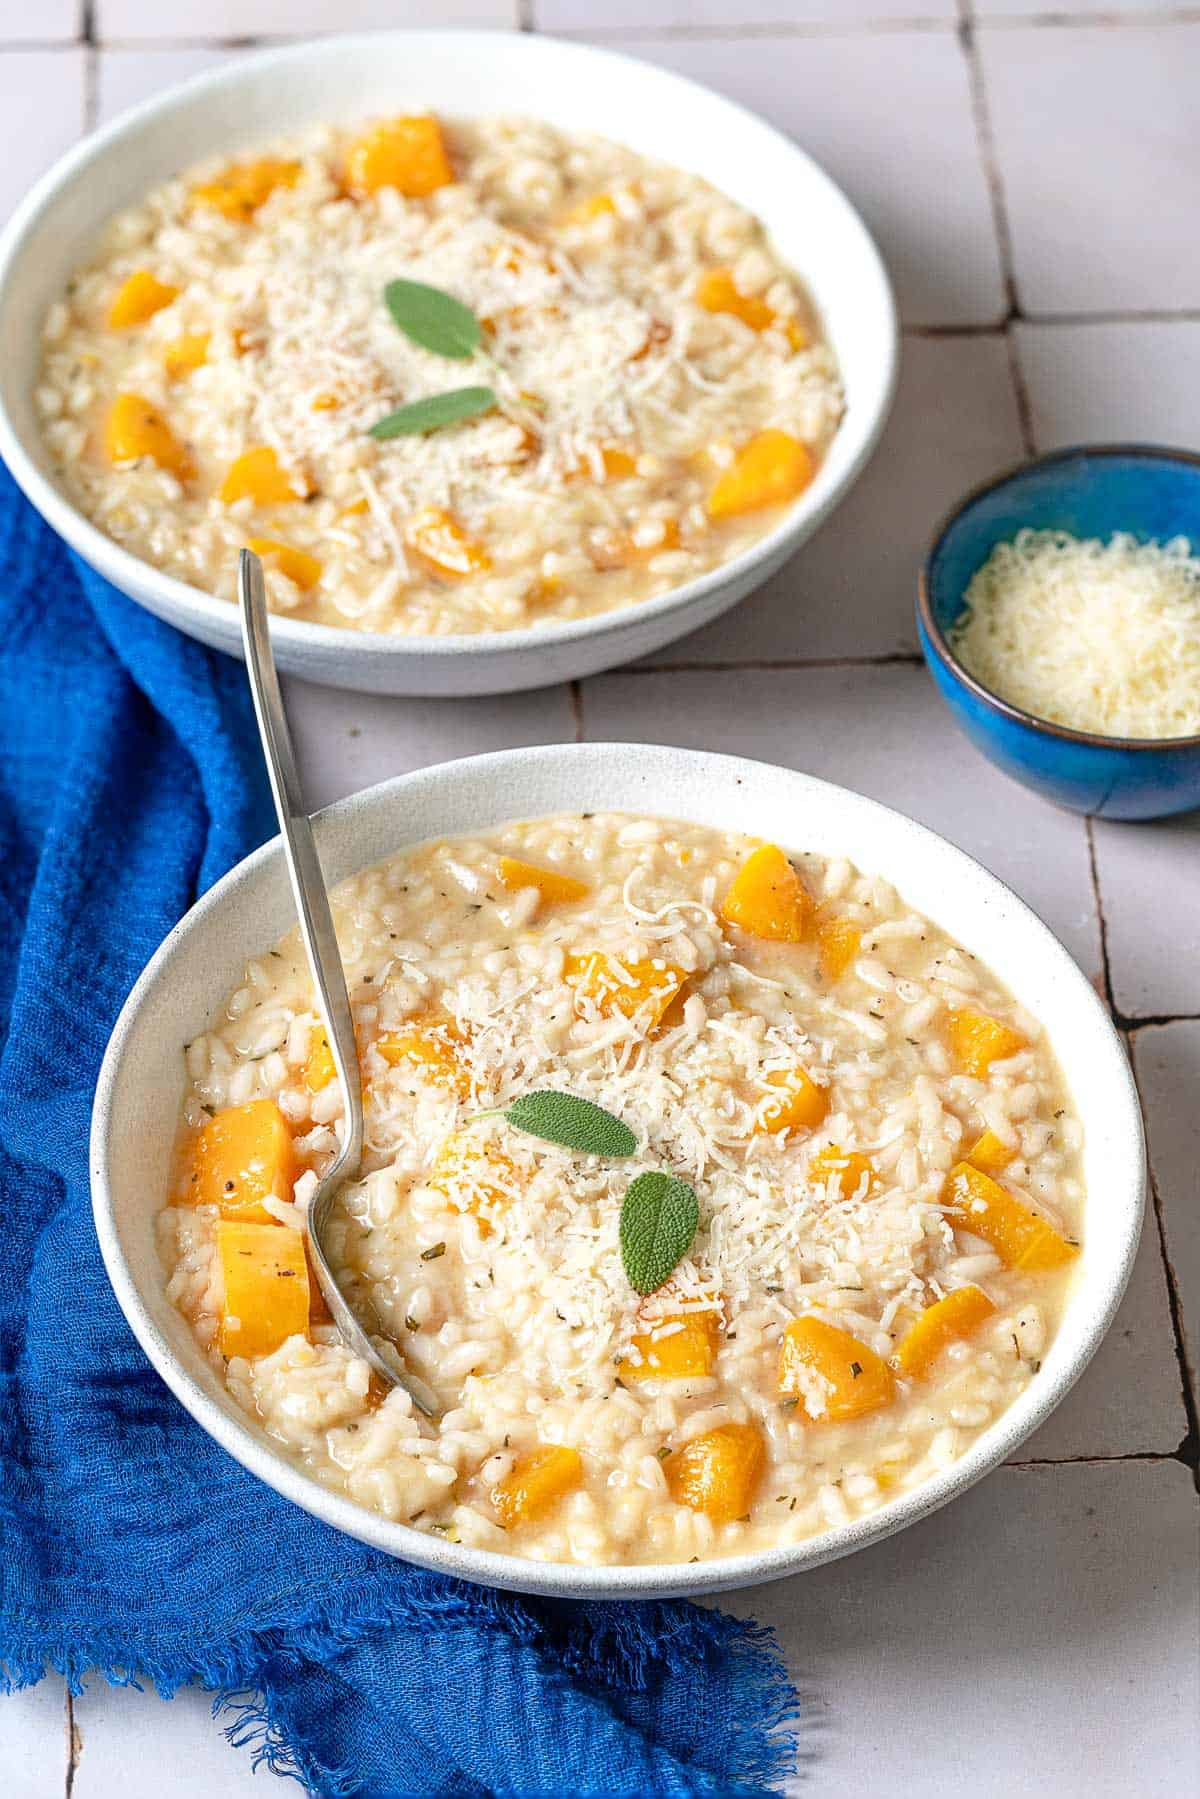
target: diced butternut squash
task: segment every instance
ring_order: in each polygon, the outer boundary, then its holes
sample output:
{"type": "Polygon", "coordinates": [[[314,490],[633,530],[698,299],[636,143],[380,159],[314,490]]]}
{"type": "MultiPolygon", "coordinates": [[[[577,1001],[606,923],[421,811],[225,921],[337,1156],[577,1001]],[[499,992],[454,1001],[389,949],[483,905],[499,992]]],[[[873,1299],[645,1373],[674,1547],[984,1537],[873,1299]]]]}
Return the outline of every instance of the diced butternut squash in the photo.
{"type": "Polygon", "coordinates": [[[149,270],[143,268],[135,271],[124,281],[111,302],[107,322],[111,329],[118,330],[138,326],[172,303],[181,291],[178,287],[161,281],[149,270]]]}
{"type": "Polygon", "coordinates": [[[1065,1265],[1078,1254],[1078,1247],[1065,1238],[1046,1219],[984,1172],[967,1162],[960,1162],[951,1170],[941,1194],[945,1216],[951,1224],[987,1241],[1009,1266],[1029,1272],[1043,1272],[1065,1265]]]}
{"type": "Polygon", "coordinates": [[[720,476],[709,494],[706,510],[714,521],[785,504],[802,493],[812,480],[815,470],[813,458],[805,444],[790,434],[778,429],[767,429],[757,434],[747,442],[720,476]]]}
{"type": "Polygon", "coordinates": [[[271,446],[256,446],[242,453],[229,467],[218,495],[222,503],[229,505],[246,498],[260,506],[285,503],[304,498],[304,489],[280,463],[276,451],[271,446]]]}
{"type": "Polygon", "coordinates": [[[973,1166],[986,1174],[997,1174],[1011,1163],[1017,1154],[1016,1148],[1008,1146],[988,1127],[982,1134],[965,1159],[973,1166]]]}
{"type": "Polygon", "coordinates": [[[970,1008],[961,1008],[950,1011],[947,1027],[950,1048],[958,1072],[986,1080],[992,1063],[1015,1055],[1027,1046],[1027,1040],[1020,1032],[990,1016],[970,1008]]]}
{"type": "Polygon", "coordinates": [[[650,1328],[633,1336],[632,1343],[634,1354],[621,1362],[619,1372],[622,1380],[635,1382],[654,1379],[678,1379],[702,1377],[711,1374],[716,1360],[718,1333],[717,1315],[711,1311],[669,1315],[650,1328]]]}
{"type": "Polygon", "coordinates": [[[146,457],[184,482],[191,474],[194,467],[189,453],[172,432],[160,410],[143,396],[133,393],[120,393],[113,402],[104,425],[104,449],[109,461],[117,465],[131,463],[146,457]]]}
{"type": "Polygon", "coordinates": [[[767,1085],[776,1090],[778,1095],[765,1098],[758,1113],[758,1129],[774,1133],[797,1130],[813,1130],[822,1123],[828,1112],[830,1103],[828,1089],[815,1083],[803,1068],[770,1072],[765,1078],[767,1085]]]}
{"type": "Polygon", "coordinates": [[[745,294],[737,288],[731,269],[727,268],[712,268],[702,276],[697,286],[695,298],[698,305],[709,312],[730,314],[738,318],[756,332],[761,332],[773,323],[776,316],[774,310],[759,296],[745,294]]]}
{"type": "Polygon", "coordinates": [[[336,1077],[336,1066],[327,1035],[323,1029],[314,1034],[304,1068],[303,1077],[310,1092],[319,1093],[336,1077]]]}
{"type": "Polygon", "coordinates": [[[223,1220],[217,1225],[217,1249],[223,1283],[223,1292],[219,1339],[221,1353],[227,1358],[237,1355],[252,1358],[271,1354],[292,1335],[307,1335],[310,1307],[309,1275],[303,1234],[286,1226],[223,1220]]]}
{"type": "Polygon", "coordinates": [[[793,1319],[785,1331],[780,1350],[778,1382],[781,1396],[798,1398],[810,1418],[825,1421],[845,1421],[891,1405],[896,1393],[893,1372],[877,1353],[850,1333],[809,1314],[793,1319]]]}
{"type": "Polygon", "coordinates": [[[564,980],[576,990],[577,1011],[583,1014],[592,1006],[604,1016],[620,1015],[643,1023],[650,1030],[659,1023],[688,978],[686,970],[657,959],[622,961],[597,951],[580,954],[570,953],[564,958],[564,980]]]}
{"type": "Polygon", "coordinates": [[[510,891],[532,888],[536,889],[543,903],[549,905],[572,902],[585,897],[590,890],[587,884],[560,871],[544,869],[516,858],[503,856],[499,859],[498,872],[501,884],[510,891]]]}
{"type": "Polygon", "coordinates": [[[612,194],[607,192],[599,192],[572,205],[563,215],[561,223],[568,226],[586,225],[601,217],[614,215],[617,209],[615,200],[612,194]]]}
{"type": "Polygon", "coordinates": [[[862,933],[860,928],[845,918],[830,916],[819,920],[817,928],[818,960],[822,976],[831,983],[839,980],[858,956],[862,933]]]}
{"type": "Polygon", "coordinates": [[[449,1135],[439,1150],[428,1184],[442,1195],[456,1211],[470,1213],[480,1218],[483,1235],[489,1234],[486,1213],[508,1204],[519,1176],[516,1165],[497,1142],[469,1130],[463,1130],[449,1135]]]}
{"type": "Polygon", "coordinates": [[[632,530],[608,529],[595,531],[589,540],[588,553],[594,567],[601,572],[611,572],[649,561],[661,554],[680,547],[681,537],[678,521],[673,518],[655,518],[632,530]]]}
{"type": "Polygon", "coordinates": [[[492,1489],[491,1502],[506,1530],[531,1522],[548,1513],[566,1493],[578,1486],[583,1476],[583,1464],[579,1453],[574,1448],[547,1445],[519,1458],[510,1472],[492,1489]]]}
{"type": "Polygon", "coordinates": [[[456,579],[489,570],[492,565],[491,558],[484,546],[470,536],[453,516],[442,508],[432,507],[423,510],[409,520],[404,533],[405,543],[431,571],[444,577],[456,579]]]}
{"type": "Polygon", "coordinates": [[[808,1171],[810,1180],[827,1185],[836,1181],[839,1197],[846,1199],[867,1193],[875,1177],[875,1168],[869,1157],[859,1151],[847,1151],[831,1143],[816,1153],[809,1162],[808,1171]]]}
{"type": "Polygon", "coordinates": [[[812,901],[797,872],[781,849],[769,844],[755,849],[741,866],[720,908],[721,917],[748,933],[772,941],[800,942],[809,931],[813,910],[812,901]]]}
{"type": "Polygon", "coordinates": [[[189,1198],[192,1203],[218,1206],[223,1218],[272,1224],[273,1220],[260,1202],[269,1195],[290,1202],[296,1171],[291,1135],[286,1122],[275,1101],[263,1098],[217,1112],[201,1130],[193,1150],[189,1198]]]}
{"type": "Polygon", "coordinates": [[[637,456],[618,445],[604,445],[600,452],[606,481],[626,478],[637,474],[637,456]]]}
{"type": "Polygon", "coordinates": [[[900,1341],[895,1359],[902,1373],[913,1379],[925,1375],[951,1342],[969,1335],[996,1311],[994,1304],[978,1286],[968,1285],[951,1292],[925,1309],[900,1341]]]}
{"type": "Polygon", "coordinates": [[[315,412],[326,412],[340,409],[341,400],[338,394],[327,390],[318,393],[314,398],[311,404],[311,409],[315,412]]]}
{"type": "Polygon", "coordinates": [[[206,363],[211,337],[211,333],[187,333],[167,343],[163,351],[164,368],[169,379],[175,380],[183,378],[206,363]]]}
{"type": "Polygon", "coordinates": [[[389,1067],[410,1067],[428,1079],[450,1088],[461,1098],[469,1097],[471,1086],[470,1074],[455,1052],[455,1034],[447,1021],[429,1025],[409,1025],[382,1035],[376,1040],[376,1048],[389,1067]]]}
{"type": "Polygon", "coordinates": [[[753,1424],[729,1423],[694,1437],[664,1460],[663,1469],[671,1497],[678,1503],[708,1516],[714,1523],[721,1524],[744,1518],[750,1510],[765,1464],[765,1450],[760,1432],[753,1424]]]}
{"type": "Polygon", "coordinates": [[[351,145],[346,155],[345,176],[347,189],[357,197],[366,197],[383,188],[391,188],[408,198],[424,198],[456,179],[437,119],[427,115],[403,115],[377,123],[351,145]]]}
{"type": "Polygon", "coordinates": [[[192,189],[191,198],[195,203],[213,208],[234,222],[249,223],[257,211],[277,188],[291,188],[300,180],[301,166],[300,162],[272,157],[264,157],[251,161],[230,165],[218,175],[192,189]]]}
{"type": "Polygon", "coordinates": [[[274,567],[296,586],[306,591],[316,585],[321,576],[323,566],[320,560],[309,553],[276,540],[261,538],[250,538],[247,545],[254,553],[274,567]]]}
{"type": "Polygon", "coordinates": [[[361,516],[369,513],[370,509],[369,501],[364,495],[343,508],[340,517],[361,516]]]}

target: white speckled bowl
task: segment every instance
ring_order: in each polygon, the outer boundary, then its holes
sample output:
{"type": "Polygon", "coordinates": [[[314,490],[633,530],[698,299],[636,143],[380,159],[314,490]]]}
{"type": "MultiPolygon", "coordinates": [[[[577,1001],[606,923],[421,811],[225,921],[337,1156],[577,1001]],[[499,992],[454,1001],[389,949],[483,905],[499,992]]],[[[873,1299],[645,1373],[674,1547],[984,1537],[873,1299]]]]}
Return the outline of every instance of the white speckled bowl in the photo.
{"type": "Polygon", "coordinates": [[[426,638],[354,632],[280,616],[271,627],[276,656],[283,669],[317,681],[361,691],[441,696],[503,692],[560,682],[642,656],[716,618],[766,579],[811,535],[857,478],[878,439],[892,399],[897,355],[896,319],[888,280],[870,235],[840,190],[798,147],[738,106],[668,71],[584,45],[522,34],[435,31],[375,34],[283,47],[202,76],[128,113],[72,150],[35,187],[0,238],[0,453],[27,495],[62,538],[117,587],[191,636],[237,656],[242,654],[236,609],[132,556],[86,520],[53,481],[32,405],[41,321],[107,218],[180,169],[209,155],[228,154],[316,121],[358,119],[409,104],[463,117],[505,113],[539,116],[565,128],[603,132],[646,154],[703,176],[763,219],[781,254],[808,286],[839,360],[847,394],[847,414],[814,483],[770,533],[732,561],[639,606],[575,622],[497,633],[426,638]]]}
{"type": "Polygon", "coordinates": [[[1135,1255],[1144,1205],[1144,1147],[1136,1090],[1119,1040],[1092,986],[1037,917],[995,878],[937,835],[873,801],[798,773],[724,756],[651,746],[581,745],[538,748],[456,761],[395,779],[336,804],[317,817],[317,837],[328,878],[335,883],[417,841],[556,812],[615,809],[674,817],[768,837],[827,856],[842,855],[894,882],[905,898],[983,959],[1048,1029],[1084,1125],[1088,1198],[1080,1272],[1062,1326],[1030,1387],[949,1470],[862,1520],[785,1548],[718,1561],[658,1566],[561,1566],[468,1549],[393,1523],[327,1490],[286,1461],[226,1393],[167,1297],[154,1239],[154,1220],[163,1203],[184,1080],[183,1043],[208,1027],[251,956],[270,946],[295,920],[278,841],[259,849],[204,896],[164,943],[130,996],[110,1041],[97,1090],[91,1144],[93,1202],[100,1244],[120,1305],[155,1368],[204,1429],[264,1482],[334,1527],[399,1557],[485,1584],[557,1596],[632,1598],[720,1591],[807,1569],[877,1541],[934,1511],[1007,1457],[1050,1413],[1089,1361],[1114,1315],[1135,1255]]]}

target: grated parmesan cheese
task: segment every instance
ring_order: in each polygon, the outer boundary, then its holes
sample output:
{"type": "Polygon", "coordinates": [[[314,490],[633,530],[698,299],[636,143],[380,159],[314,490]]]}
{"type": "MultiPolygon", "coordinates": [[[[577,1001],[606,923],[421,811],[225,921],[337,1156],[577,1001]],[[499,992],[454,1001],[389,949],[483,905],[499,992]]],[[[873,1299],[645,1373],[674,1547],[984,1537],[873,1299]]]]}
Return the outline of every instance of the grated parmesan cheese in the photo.
{"type": "Polygon", "coordinates": [[[1043,719],[1089,733],[1128,738],[1163,739],[1200,733],[1200,562],[1187,539],[1142,543],[1127,533],[1115,533],[1109,541],[1080,540],[1064,532],[1023,529],[1012,542],[998,544],[968,586],[964,613],[947,635],[966,669],[999,697],[1043,719]]]}

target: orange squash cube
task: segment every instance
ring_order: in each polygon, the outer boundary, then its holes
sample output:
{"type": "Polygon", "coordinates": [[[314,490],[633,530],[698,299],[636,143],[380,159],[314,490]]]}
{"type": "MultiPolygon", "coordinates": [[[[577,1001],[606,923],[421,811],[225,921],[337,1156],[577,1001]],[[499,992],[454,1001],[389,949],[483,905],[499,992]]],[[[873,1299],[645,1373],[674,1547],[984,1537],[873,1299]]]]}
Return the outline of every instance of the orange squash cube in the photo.
{"type": "Polygon", "coordinates": [[[543,1516],[567,1493],[578,1486],[583,1476],[583,1461],[576,1450],[567,1446],[547,1445],[519,1458],[510,1472],[491,1491],[491,1502],[505,1528],[510,1529],[543,1516]]]}
{"type": "Polygon", "coordinates": [[[223,1220],[217,1226],[217,1250],[224,1285],[219,1333],[220,1352],[227,1358],[237,1355],[252,1358],[269,1355],[294,1334],[307,1336],[310,1306],[309,1278],[304,1234],[276,1223],[268,1224],[223,1220]]]}
{"type": "Polygon", "coordinates": [[[109,461],[116,465],[126,464],[145,458],[168,470],[183,482],[193,473],[192,459],[186,449],[174,435],[159,409],[141,395],[126,392],[118,395],[110,408],[104,427],[104,449],[109,461]]]}
{"type": "Polygon", "coordinates": [[[277,1104],[265,1097],[217,1112],[201,1130],[193,1147],[189,1202],[217,1206],[223,1218],[268,1224],[275,1222],[260,1202],[269,1195],[289,1202],[297,1170],[290,1131],[277,1104]]]}
{"type": "Polygon", "coordinates": [[[453,516],[442,508],[428,507],[409,520],[404,532],[404,543],[432,572],[446,578],[459,579],[469,575],[488,571],[493,563],[485,547],[470,536],[453,516]]]}
{"type": "Polygon", "coordinates": [[[780,1395],[799,1398],[810,1418],[845,1422],[890,1405],[895,1397],[895,1379],[890,1368],[876,1352],[849,1333],[809,1314],[794,1319],[787,1327],[780,1348],[778,1382],[780,1395]]]}
{"type": "Polygon", "coordinates": [[[718,1319],[713,1311],[669,1315],[659,1320],[650,1328],[634,1335],[631,1341],[637,1357],[623,1359],[619,1367],[621,1380],[637,1382],[654,1379],[673,1380],[709,1376],[715,1365],[718,1341],[718,1319]]]}
{"type": "Polygon", "coordinates": [[[577,202],[562,215],[561,224],[571,226],[588,224],[601,217],[615,215],[617,209],[614,197],[609,192],[600,192],[577,202]]]}
{"type": "Polygon", "coordinates": [[[497,872],[501,883],[508,891],[519,891],[525,888],[536,888],[543,903],[550,905],[575,901],[585,897],[590,890],[587,884],[573,877],[556,870],[548,870],[509,856],[500,856],[497,872]]]}
{"type": "Polygon", "coordinates": [[[576,1011],[583,1015],[591,1005],[603,1016],[617,1014],[642,1023],[648,1031],[658,1025],[689,977],[684,969],[657,959],[620,962],[598,950],[581,954],[569,953],[564,960],[564,980],[576,990],[576,1011]]]}
{"type": "Polygon", "coordinates": [[[769,843],[754,850],[740,868],[720,908],[720,917],[750,934],[771,941],[800,942],[809,931],[813,913],[812,901],[797,872],[781,849],[769,843]]]}
{"type": "Polygon", "coordinates": [[[731,270],[726,267],[707,270],[698,283],[695,296],[697,304],[711,313],[723,313],[735,316],[756,332],[761,332],[772,324],[776,316],[773,309],[760,297],[743,293],[737,287],[731,270]]]}
{"type": "Polygon", "coordinates": [[[424,198],[456,179],[437,120],[427,115],[403,115],[375,124],[350,146],[346,156],[345,175],[347,189],[359,199],[368,196],[383,188],[392,188],[408,198],[424,198]]]}
{"type": "Polygon", "coordinates": [[[970,1008],[958,1008],[950,1012],[947,1027],[950,1048],[958,1072],[980,1079],[986,1079],[992,1063],[1015,1055],[1027,1046],[1027,1040],[1020,1032],[990,1016],[970,1008]]]}
{"type": "Polygon", "coordinates": [[[858,1151],[847,1151],[831,1143],[819,1151],[809,1160],[808,1171],[810,1180],[826,1184],[836,1182],[840,1198],[844,1200],[868,1191],[875,1177],[875,1168],[869,1157],[858,1151]]]}
{"type": "Polygon", "coordinates": [[[837,981],[858,956],[862,935],[861,928],[844,918],[832,916],[819,920],[817,928],[818,962],[822,976],[831,983],[837,981]]]}
{"type": "Polygon", "coordinates": [[[925,1309],[900,1342],[895,1359],[902,1373],[913,1379],[925,1375],[951,1342],[971,1334],[997,1309],[979,1286],[969,1285],[948,1294],[925,1309]]]}
{"type": "Polygon", "coordinates": [[[176,299],[180,291],[178,287],[161,281],[149,270],[143,268],[135,271],[124,281],[111,301],[107,322],[110,329],[119,330],[141,325],[176,299]]]}
{"type": "Polygon", "coordinates": [[[257,555],[274,566],[282,574],[302,590],[307,590],[316,585],[321,576],[323,566],[320,560],[307,552],[278,541],[262,538],[250,538],[247,546],[257,555]]]}
{"type": "Polygon", "coordinates": [[[716,1524],[728,1523],[748,1515],[765,1465],[765,1450],[760,1432],[752,1424],[730,1423],[694,1437],[662,1462],[670,1496],[678,1503],[707,1515],[716,1524]]]}
{"type": "Polygon", "coordinates": [[[163,351],[164,368],[169,379],[176,380],[184,377],[206,363],[211,337],[211,333],[187,333],[167,343],[163,351]]]}
{"type": "Polygon", "coordinates": [[[336,1076],[336,1066],[330,1044],[323,1029],[313,1039],[304,1067],[303,1077],[308,1090],[314,1094],[323,1090],[336,1076]]]}
{"type": "Polygon", "coordinates": [[[784,1131],[816,1129],[827,1115],[830,1102],[828,1089],[817,1085],[803,1068],[774,1071],[765,1076],[766,1083],[778,1091],[778,1097],[769,1097],[763,1101],[758,1114],[758,1128],[776,1134],[784,1131]]]}
{"type": "Polygon", "coordinates": [[[487,1215],[506,1205],[519,1178],[517,1167],[499,1144],[492,1140],[480,1138],[468,1129],[451,1135],[442,1143],[427,1184],[441,1194],[456,1211],[470,1213],[479,1220],[481,1235],[486,1236],[492,1231],[487,1215]]]}
{"type": "Polygon", "coordinates": [[[229,505],[246,498],[261,506],[291,502],[304,497],[304,489],[282,466],[273,447],[257,446],[244,452],[230,465],[218,494],[222,503],[229,505]]]}
{"type": "Polygon", "coordinates": [[[627,478],[637,473],[637,457],[629,451],[617,445],[606,445],[601,448],[601,459],[606,480],[614,480],[627,478]]]}
{"type": "Polygon", "coordinates": [[[1016,1147],[1008,1147],[990,1128],[985,1129],[966,1158],[971,1165],[987,1174],[999,1173],[1012,1162],[1017,1153],[1016,1147]]]}
{"type": "Polygon", "coordinates": [[[412,1066],[428,1079],[451,1088],[461,1099],[469,1097],[471,1089],[470,1075],[455,1053],[453,1030],[449,1022],[435,1023],[410,1026],[381,1035],[376,1041],[375,1047],[389,1067],[412,1066]]]}
{"type": "Polygon", "coordinates": [[[1063,1266],[1077,1256],[1079,1247],[1065,1239],[1047,1220],[981,1170],[962,1161],[951,1170],[942,1192],[944,1215],[951,1224],[987,1241],[1008,1266],[1030,1272],[1042,1272],[1063,1266]]]}
{"type": "Polygon", "coordinates": [[[757,434],[746,443],[718,479],[708,496],[707,509],[710,519],[719,520],[782,505],[798,496],[811,483],[815,470],[813,457],[804,443],[783,430],[767,429],[757,434]]]}
{"type": "Polygon", "coordinates": [[[249,223],[259,208],[276,189],[294,187],[301,176],[301,163],[272,157],[264,157],[248,162],[230,165],[218,175],[192,189],[191,198],[195,203],[213,208],[234,222],[249,223]]]}

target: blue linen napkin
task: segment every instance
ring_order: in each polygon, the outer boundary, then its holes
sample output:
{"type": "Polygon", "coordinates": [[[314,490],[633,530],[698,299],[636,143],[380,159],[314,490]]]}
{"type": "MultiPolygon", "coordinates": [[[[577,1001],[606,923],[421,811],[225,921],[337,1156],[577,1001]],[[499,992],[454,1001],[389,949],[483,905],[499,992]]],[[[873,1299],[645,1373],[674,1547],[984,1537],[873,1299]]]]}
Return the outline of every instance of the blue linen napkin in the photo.
{"type": "Polygon", "coordinates": [[[755,1795],[773,1790],[793,1764],[798,1701],[767,1631],[684,1603],[565,1605],[488,1592],[391,1561],[320,1524],[255,1481],[193,1425],[145,1360],[111,1296],[92,1227],[85,1156],[92,1094],[103,1049],[124,996],[163,936],[203,888],[274,830],[241,666],[188,641],[143,612],[70,557],[0,471],[0,1688],[34,1682],[52,1665],[76,1687],[89,1668],[119,1682],[150,1678],[165,1695],[195,1680],[235,1708],[231,1736],[320,1794],[392,1799],[430,1795],[755,1795]]]}

